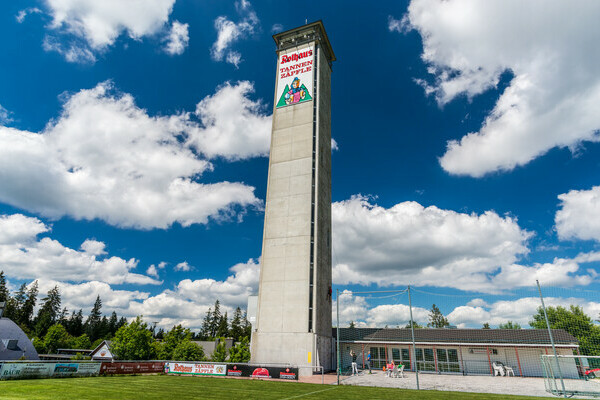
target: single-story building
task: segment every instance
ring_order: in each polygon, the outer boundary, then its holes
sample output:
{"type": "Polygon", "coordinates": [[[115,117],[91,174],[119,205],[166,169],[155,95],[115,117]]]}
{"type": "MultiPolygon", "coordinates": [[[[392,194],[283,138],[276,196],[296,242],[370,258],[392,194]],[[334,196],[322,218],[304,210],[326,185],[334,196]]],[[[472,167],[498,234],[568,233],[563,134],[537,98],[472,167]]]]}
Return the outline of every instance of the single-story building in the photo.
{"type": "MultiPolygon", "coordinates": [[[[371,352],[371,368],[382,368],[393,360],[396,364],[401,363],[405,365],[405,370],[433,373],[450,373],[466,375],[477,374],[494,374],[493,363],[499,363],[512,368],[516,376],[533,377],[544,377],[540,356],[553,353],[548,331],[541,329],[432,329],[426,328],[414,329],[416,351],[413,352],[411,329],[365,328],[340,328],[340,348],[342,369],[351,366],[351,351],[356,352],[359,368],[365,368],[368,352],[371,352]]],[[[558,355],[572,355],[579,353],[579,344],[577,339],[562,329],[556,329],[552,331],[558,355]]],[[[579,371],[574,359],[567,358],[560,361],[562,373],[565,378],[579,378],[579,371]]],[[[337,331],[334,327],[333,334],[336,338],[337,331]]]]}
{"type": "Polygon", "coordinates": [[[0,361],[5,360],[17,360],[21,359],[32,360],[39,360],[38,354],[32,343],[27,336],[18,325],[9,319],[0,317],[0,361]]]}
{"type": "Polygon", "coordinates": [[[93,361],[102,361],[111,362],[115,359],[113,354],[111,350],[111,341],[107,340],[103,340],[94,350],[93,349],[89,355],[93,361]]]}

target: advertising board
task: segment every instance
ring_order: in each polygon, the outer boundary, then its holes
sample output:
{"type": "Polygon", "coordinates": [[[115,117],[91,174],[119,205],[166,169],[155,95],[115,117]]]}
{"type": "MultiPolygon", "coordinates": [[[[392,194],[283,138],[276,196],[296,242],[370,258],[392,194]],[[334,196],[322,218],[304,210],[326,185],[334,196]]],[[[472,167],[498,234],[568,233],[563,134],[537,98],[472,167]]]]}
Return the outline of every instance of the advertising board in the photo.
{"type": "Polygon", "coordinates": [[[300,48],[289,49],[280,53],[278,67],[276,99],[276,108],[288,106],[312,100],[314,95],[313,89],[314,69],[314,46],[311,45],[300,48]]]}
{"type": "Polygon", "coordinates": [[[40,377],[77,377],[98,375],[100,371],[100,363],[63,363],[33,362],[29,363],[13,362],[5,362],[0,365],[0,380],[13,379],[42,378],[40,377]]]}
{"type": "Polygon", "coordinates": [[[195,363],[182,363],[170,362],[165,364],[165,373],[171,374],[190,375],[196,375],[225,376],[226,374],[227,366],[223,364],[195,363]]]}
{"type": "Polygon", "coordinates": [[[165,362],[103,362],[100,369],[100,373],[109,375],[116,374],[132,374],[155,373],[162,373],[165,369],[165,362]]]}
{"type": "Polygon", "coordinates": [[[249,377],[265,379],[281,379],[298,380],[298,368],[286,367],[276,367],[255,365],[239,364],[231,364],[227,366],[227,376],[236,377],[249,377]]]}

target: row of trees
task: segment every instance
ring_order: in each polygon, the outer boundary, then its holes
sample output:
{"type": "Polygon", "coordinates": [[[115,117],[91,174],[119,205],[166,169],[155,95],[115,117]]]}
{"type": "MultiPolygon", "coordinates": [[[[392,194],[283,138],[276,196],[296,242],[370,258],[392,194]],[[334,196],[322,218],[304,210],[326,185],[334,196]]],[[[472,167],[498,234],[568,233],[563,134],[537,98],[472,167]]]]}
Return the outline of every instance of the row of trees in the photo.
{"type": "MultiPolygon", "coordinates": [[[[222,313],[219,300],[206,312],[201,330],[195,333],[179,325],[166,332],[162,328],[156,331],[154,326],[150,327],[139,318],[129,324],[124,316],[119,318],[114,310],[108,317],[102,314],[102,301],[98,295],[88,317],[84,317],[82,309],[70,311],[61,307],[61,295],[58,285],[51,289],[41,300],[38,312],[34,313],[38,300],[38,284],[35,280],[30,286],[24,284],[12,295],[8,289],[4,273],[0,270],[0,302],[6,302],[4,316],[16,322],[33,341],[38,353],[52,353],[61,348],[94,349],[102,340],[113,339],[117,340],[117,332],[121,331],[121,335],[135,331],[141,331],[135,334],[136,341],[127,344],[124,348],[130,349],[123,354],[132,359],[147,359],[152,358],[190,360],[203,360],[205,356],[201,348],[191,341],[196,340],[213,340],[224,337],[231,337],[237,342],[248,343],[251,332],[251,326],[245,313],[238,307],[234,312],[230,322],[227,312],[222,313]],[[153,347],[148,348],[138,344],[147,342],[143,337],[149,337],[153,347]]],[[[222,347],[217,347],[216,356],[223,358],[228,356],[223,343],[222,347]]],[[[233,351],[241,354],[245,354],[243,346],[233,351]]]]}
{"type": "Polygon", "coordinates": [[[69,311],[65,308],[61,308],[61,294],[58,286],[50,289],[42,299],[37,314],[33,314],[38,301],[38,282],[34,281],[31,285],[22,284],[16,292],[11,295],[8,289],[4,273],[0,270],[0,302],[6,302],[4,316],[18,324],[29,337],[44,338],[51,326],[58,324],[62,325],[70,336],[77,337],[85,334],[93,344],[98,340],[112,337],[116,332],[127,320],[123,317],[119,318],[114,310],[109,317],[101,315],[102,301],[98,295],[90,314],[84,318],[82,309],[69,311]]]}
{"type": "MultiPolygon", "coordinates": [[[[204,352],[203,348],[192,341],[192,331],[179,325],[175,326],[163,335],[162,340],[158,341],[153,338],[151,330],[139,315],[134,321],[121,327],[116,333],[112,341],[112,351],[117,358],[123,360],[146,360],[153,359],[187,361],[201,361],[206,360],[207,356],[204,352]]],[[[225,341],[221,340],[211,357],[211,361],[222,362],[228,360],[232,362],[246,362],[250,360],[249,338],[245,336],[227,352],[225,341]]]]}

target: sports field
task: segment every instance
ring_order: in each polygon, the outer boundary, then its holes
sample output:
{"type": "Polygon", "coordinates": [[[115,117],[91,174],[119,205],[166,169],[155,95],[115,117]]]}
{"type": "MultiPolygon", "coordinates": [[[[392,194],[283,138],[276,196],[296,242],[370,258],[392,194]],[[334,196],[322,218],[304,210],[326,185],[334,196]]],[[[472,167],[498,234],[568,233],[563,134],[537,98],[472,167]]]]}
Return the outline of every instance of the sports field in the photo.
{"type": "Polygon", "coordinates": [[[526,400],[543,399],[538,397],[498,395],[456,392],[420,391],[397,389],[350,386],[335,386],[300,383],[235,379],[164,376],[152,375],[150,376],[127,376],[4,381],[0,381],[0,399],[19,399],[36,400],[59,399],[137,399],[175,399],[179,400],[192,399],[316,399],[329,399],[333,400],[344,399],[412,399],[416,400],[427,399],[476,400],[483,399],[526,400]]]}

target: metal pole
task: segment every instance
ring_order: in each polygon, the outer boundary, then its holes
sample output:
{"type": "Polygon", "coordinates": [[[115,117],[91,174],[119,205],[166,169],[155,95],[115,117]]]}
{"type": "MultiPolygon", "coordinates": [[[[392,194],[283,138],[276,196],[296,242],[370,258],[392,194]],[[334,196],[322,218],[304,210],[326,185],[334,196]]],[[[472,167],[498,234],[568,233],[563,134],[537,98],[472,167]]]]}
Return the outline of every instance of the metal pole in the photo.
{"type": "Polygon", "coordinates": [[[336,289],[336,312],[337,316],[336,331],[336,336],[337,358],[337,367],[336,369],[337,373],[337,383],[339,386],[340,382],[340,332],[339,323],[340,325],[339,316],[339,289],[336,289]]]}
{"type": "Polygon", "coordinates": [[[413,359],[415,364],[415,368],[416,382],[417,390],[420,390],[419,383],[418,368],[418,364],[416,356],[416,348],[414,330],[414,325],[412,309],[411,293],[410,289],[410,285],[408,285],[408,296],[409,300],[410,318],[411,329],[413,348],[413,359]]]}
{"type": "Polygon", "coordinates": [[[557,369],[559,373],[563,395],[563,397],[567,398],[563,377],[559,362],[558,361],[557,353],[554,341],[549,322],[542,294],[540,285],[537,279],[536,282],[538,289],[542,306],[547,327],[550,339],[554,354],[556,363],[557,365],[557,369]]]}

